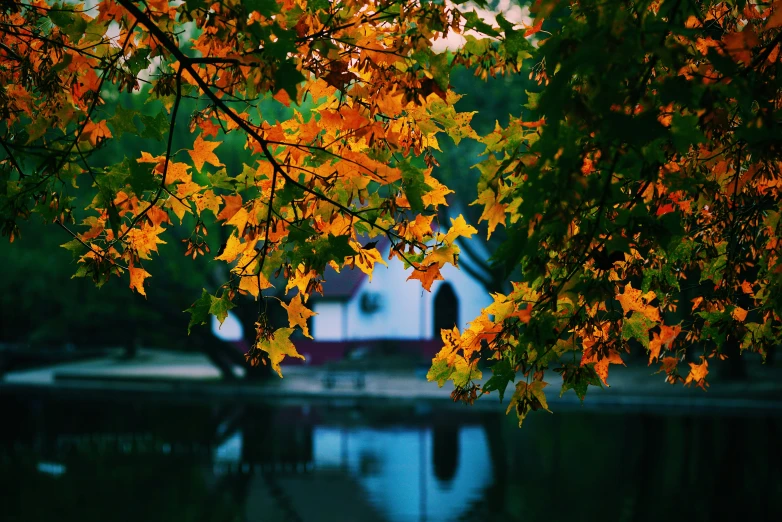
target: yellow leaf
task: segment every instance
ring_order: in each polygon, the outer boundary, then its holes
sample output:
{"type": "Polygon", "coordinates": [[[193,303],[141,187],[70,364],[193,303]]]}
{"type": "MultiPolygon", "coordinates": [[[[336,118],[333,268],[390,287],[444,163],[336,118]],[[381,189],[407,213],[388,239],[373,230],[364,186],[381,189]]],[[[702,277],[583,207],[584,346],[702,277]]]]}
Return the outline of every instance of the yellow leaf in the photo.
{"type": "Polygon", "coordinates": [[[218,157],[214,154],[213,150],[223,142],[218,142],[204,141],[199,134],[194,143],[193,150],[188,150],[188,151],[198,172],[200,172],[205,162],[217,166],[223,166],[218,157]]]}
{"type": "Polygon", "coordinates": [[[245,250],[247,246],[247,243],[242,243],[238,237],[232,234],[228,239],[222,253],[218,256],[215,257],[215,260],[222,260],[229,263],[235,260],[237,256],[245,250]]]}
{"type": "Polygon", "coordinates": [[[250,216],[248,212],[242,207],[234,214],[232,218],[224,224],[235,226],[237,230],[239,236],[242,236],[247,223],[250,216]]]}
{"type": "Polygon", "coordinates": [[[263,339],[257,342],[257,348],[267,353],[272,367],[281,378],[282,376],[280,364],[286,356],[295,357],[304,360],[304,356],[298,353],[295,347],[289,338],[293,331],[293,328],[281,328],[275,331],[272,339],[263,339]]]}
{"type": "Polygon", "coordinates": [[[142,268],[138,268],[131,265],[129,267],[130,279],[130,283],[129,287],[136,290],[137,292],[146,297],[145,291],[143,287],[143,283],[145,279],[152,276],[146,271],[142,268]]]}
{"type": "Polygon", "coordinates": [[[490,238],[497,225],[502,224],[504,227],[506,223],[505,210],[508,205],[499,203],[498,197],[492,189],[485,189],[471,205],[475,205],[480,204],[485,206],[479,221],[487,221],[488,225],[488,233],[487,237],[490,238]]]}
{"type": "Polygon", "coordinates": [[[431,189],[422,195],[422,201],[426,207],[431,206],[435,208],[440,205],[447,205],[445,197],[449,194],[453,193],[454,191],[449,189],[448,187],[442,184],[435,178],[426,174],[424,180],[431,189]]]}
{"type": "Polygon", "coordinates": [[[356,255],[351,257],[353,258],[356,267],[369,276],[371,282],[374,266],[377,263],[387,266],[380,253],[376,248],[364,249],[358,242],[351,242],[354,249],[358,249],[356,255]]]}
{"type": "Polygon", "coordinates": [[[305,271],[305,266],[301,263],[289,279],[286,288],[286,293],[293,288],[298,288],[299,293],[303,295],[306,302],[307,297],[306,290],[311,279],[318,274],[313,270],[305,271]]]}
{"type": "Polygon", "coordinates": [[[435,248],[428,254],[423,263],[426,264],[436,263],[440,267],[444,266],[447,263],[453,264],[454,266],[458,266],[458,257],[460,250],[458,246],[451,244],[446,244],[442,246],[435,248]]]}
{"type": "Polygon", "coordinates": [[[301,295],[297,294],[288,305],[282,302],[282,306],[286,309],[288,315],[289,325],[292,329],[296,324],[301,328],[304,335],[309,338],[312,338],[309,332],[307,324],[308,318],[318,314],[316,314],[304,306],[301,299],[301,295]]]}
{"type": "Polygon", "coordinates": [[[243,275],[240,275],[241,278],[239,286],[239,290],[244,291],[256,298],[260,295],[260,291],[273,287],[273,286],[262,273],[254,275],[247,274],[243,275]]]}
{"type": "Polygon", "coordinates": [[[464,237],[469,238],[477,232],[475,228],[465,222],[464,216],[460,214],[457,218],[451,218],[451,227],[443,239],[444,243],[452,243],[459,237],[464,237]]]}

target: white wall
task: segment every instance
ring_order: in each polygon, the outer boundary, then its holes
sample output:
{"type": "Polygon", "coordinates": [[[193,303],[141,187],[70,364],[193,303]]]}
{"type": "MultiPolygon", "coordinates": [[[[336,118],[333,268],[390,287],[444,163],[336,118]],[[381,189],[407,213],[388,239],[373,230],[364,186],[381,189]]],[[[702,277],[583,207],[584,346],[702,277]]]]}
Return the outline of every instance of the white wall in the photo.
{"type": "MultiPolygon", "coordinates": [[[[442,268],[442,274],[446,281],[435,281],[430,292],[425,291],[417,280],[406,281],[413,269],[404,270],[402,262],[395,259],[389,262],[389,267],[376,265],[372,282],[366,279],[362,282],[357,291],[347,304],[347,330],[349,339],[432,339],[440,335],[434,332],[434,299],[440,286],[447,281],[452,285],[459,302],[459,327],[462,331],[467,324],[480,314],[481,309],[489,305],[493,301],[485,288],[466,273],[449,264],[442,268]],[[379,308],[371,314],[363,311],[361,305],[363,293],[373,293],[379,296],[379,308]]],[[[382,253],[387,258],[387,251],[382,253]]]]}
{"type": "Polygon", "coordinates": [[[343,332],[344,324],[344,302],[339,302],[318,301],[314,304],[313,311],[317,313],[312,319],[312,330],[311,334],[313,338],[319,341],[342,341],[346,339],[343,332]]]}

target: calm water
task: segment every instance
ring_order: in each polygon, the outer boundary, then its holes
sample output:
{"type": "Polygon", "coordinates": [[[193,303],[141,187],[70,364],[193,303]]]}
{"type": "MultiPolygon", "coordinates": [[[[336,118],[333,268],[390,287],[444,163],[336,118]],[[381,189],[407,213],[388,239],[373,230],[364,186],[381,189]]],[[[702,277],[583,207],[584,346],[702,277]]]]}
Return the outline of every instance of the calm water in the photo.
{"type": "Polygon", "coordinates": [[[3,396],[0,455],[0,521],[348,521],[625,520],[712,520],[734,515],[741,520],[779,520],[782,515],[782,418],[759,415],[740,417],[710,414],[674,415],[574,411],[534,415],[520,431],[513,419],[496,412],[432,404],[402,405],[249,404],[218,402],[206,405],[112,400],[50,400],[3,396]]]}

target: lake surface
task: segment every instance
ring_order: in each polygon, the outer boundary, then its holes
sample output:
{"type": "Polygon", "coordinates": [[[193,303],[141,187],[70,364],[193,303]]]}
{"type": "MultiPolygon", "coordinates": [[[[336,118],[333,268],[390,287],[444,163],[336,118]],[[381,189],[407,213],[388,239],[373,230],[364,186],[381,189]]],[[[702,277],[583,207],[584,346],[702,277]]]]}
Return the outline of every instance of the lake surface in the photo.
{"type": "Polygon", "coordinates": [[[157,401],[51,399],[3,396],[0,444],[0,521],[336,521],[380,521],[647,520],[782,519],[782,420],[776,415],[726,416],[711,412],[666,414],[578,410],[531,415],[522,429],[500,411],[481,411],[441,402],[413,404],[299,403],[266,403],[216,402],[205,404],[157,401]]]}

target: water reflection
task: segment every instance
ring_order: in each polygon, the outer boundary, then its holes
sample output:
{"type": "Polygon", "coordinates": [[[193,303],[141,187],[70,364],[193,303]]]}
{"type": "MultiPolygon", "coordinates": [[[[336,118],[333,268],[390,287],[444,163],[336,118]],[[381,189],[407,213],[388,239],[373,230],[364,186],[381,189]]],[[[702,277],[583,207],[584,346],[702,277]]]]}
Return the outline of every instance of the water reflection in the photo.
{"type": "Polygon", "coordinates": [[[753,519],[775,519],[782,515],[782,456],[779,449],[780,418],[761,415],[747,418],[693,415],[561,413],[537,417],[520,431],[503,414],[428,405],[374,407],[217,403],[201,404],[48,400],[5,397],[3,410],[4,428],[0,435],[0,491],[4,499],[2,520],[23,521],[75,520],[182,521],[376,521],[525,520],[572,518],[580,520],[707,520],[730,515],[753,519]]]}

